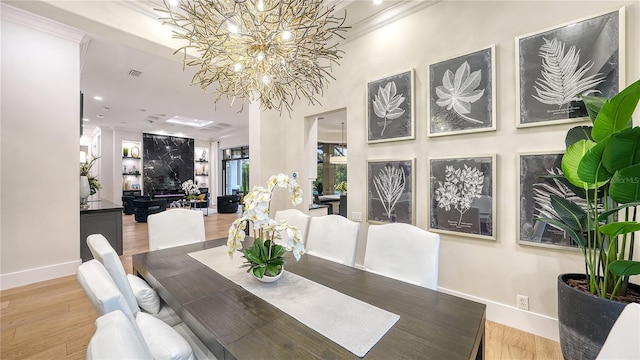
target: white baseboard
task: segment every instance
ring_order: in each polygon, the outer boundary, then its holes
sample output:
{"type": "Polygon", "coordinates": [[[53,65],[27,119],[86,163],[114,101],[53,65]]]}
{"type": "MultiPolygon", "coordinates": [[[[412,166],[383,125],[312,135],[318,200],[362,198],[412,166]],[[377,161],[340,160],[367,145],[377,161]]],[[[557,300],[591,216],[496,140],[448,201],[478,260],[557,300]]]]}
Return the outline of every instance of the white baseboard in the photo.
{"type": "Polygon", "coordinates": [[[16,287],[27,285],[34,283],[76,274],[76,270],[81,263],[80,259],[68,262],[57,264],[10,273],[0,275],[0,290],[4,290],[16,287]]]}
{"type": "Polygon", "coordinates": [[[556,341],[559,341],[559,336],[558,323],[557,319],[540,314],[528,311],[524,311],[517,308],[466,294],[448,289],[439,287],[439,291],[487,305],[486,319],[495,322],[524,331],[556,341]]]}

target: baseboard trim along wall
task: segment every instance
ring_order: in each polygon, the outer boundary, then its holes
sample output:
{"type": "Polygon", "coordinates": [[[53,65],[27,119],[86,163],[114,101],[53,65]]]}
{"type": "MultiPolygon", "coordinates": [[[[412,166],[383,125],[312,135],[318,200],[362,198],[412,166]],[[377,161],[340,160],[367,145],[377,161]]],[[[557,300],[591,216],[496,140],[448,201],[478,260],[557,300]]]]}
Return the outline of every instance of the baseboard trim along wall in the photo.
{"type": "Polygon", "coordinates": [[[486,319],[495,322],[524,331],[556,341],[559,341],[559,336],[558,323],[557,319],[529,311],[525,311],[511,306],[473,296],[445,288],[439,287],[438,290],[445,293],[481,303],[487,305],[486,319]]]}
{"type": "Polygon", "coordinates": [[[10,273],[0,275],[0,290],[4,290],[16,287],[27,285],[34,283],[53,279],[76,274],[77,268],[82,262],[79,260],[36,268],[10,273]]]}

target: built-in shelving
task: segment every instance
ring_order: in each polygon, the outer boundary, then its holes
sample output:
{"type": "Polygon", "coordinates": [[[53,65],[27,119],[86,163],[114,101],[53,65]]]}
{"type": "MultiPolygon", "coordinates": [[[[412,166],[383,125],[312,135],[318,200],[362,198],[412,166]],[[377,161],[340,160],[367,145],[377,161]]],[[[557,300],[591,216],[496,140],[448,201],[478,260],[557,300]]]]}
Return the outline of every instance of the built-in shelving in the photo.
{"type": "Polygon", "coordinates": [[[208,149],[203,147],[196,147],[194,155],[194,175],[195,181],[199,188],[208,188],[209,178],[208,152],[208,149]]]}
{"type": "Polygon", "coordinates": [[[138,141],[126,141],[122,141],[122,188],[124,191],[133,190],[141,190],[142,185],[140,182],[140,177],[142,174],[142,158],[141,143],[138,141]]]}

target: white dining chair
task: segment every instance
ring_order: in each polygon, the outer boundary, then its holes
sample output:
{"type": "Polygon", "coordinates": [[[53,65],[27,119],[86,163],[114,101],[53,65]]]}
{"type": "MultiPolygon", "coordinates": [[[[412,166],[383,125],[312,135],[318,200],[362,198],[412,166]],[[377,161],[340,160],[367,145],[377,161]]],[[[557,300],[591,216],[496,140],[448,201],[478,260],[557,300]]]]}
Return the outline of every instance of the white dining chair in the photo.
{"type": "MultiPolygon", "coordinates": [[[[295,209],[278,210],[275,215],[275,220],[279,222],[286,220],[289,225],[296,226],[300,230],[303,243],[306,243],[307,236],[309,223],[311,217],[299,210],[295,209]]],[[[281,245],[286,246],[289,238],[286,232],[281,232],[281,240],[275,241],[281,245]]]]}
{"type": "Polygon", "coordinates": [[[307,237],[306,250],[307,254],[319,257],[336,262],[351,266],[355,265],[355,256],[360,224],[339,215],[328,215],[317,217],[311,217],[307,237]]]}
{"type": "Polygon", "coordinates": [[[399,280],[436,290],[438,281],[438,267],[440,236],[409,224],[401,223],[391,223],[379,225],[370,225],[368,230],[364,266],[366,270],[399,280]]]}
{"type": "Polygon", "coordinates": [[[170,209],[153,215],[149,215],[147,219],[149,243],[149,250],[156,250],[205,241],[205,229],[203,213],[200,211],[176,208],[178,209],[170,209]]]}
{"type": "Polygon", "coordinates": [[[86,360],[124,360],[128,359],[153,360],[153,356],[145,342],[143,337],[122,311],[116,310],[99,317],[95,322],[96,330],[89,342],[86,353],[86,360]]]}
{"type": "Polygon", "coordinates": [[[87,245],[94,258],[100,262],[105,268],[129,306],[130,311],[135,315],[141,309],[165,322],[170,326],[174,326],[182,321],[178,315],[160,299],[155,290],[150,286],[142,278],[126,273],[119,257],[116,252],[106,238],[100,234],[93,234],[87,237],[87,245]]]}
{"type": "Polygon", "coordinates": [[[597,357],[600,360],[611,360],[640,359],[640,304],[636,303],[628,303],[625,307],[614,324],[609,333],[597,357]]]}
{"type": "Polygon", "coordinates": [[[93,259],[80,265],[77,270],[77,278],[80,285],[99,317],[114,311],[121,311],[144,340],[154,359],[179,360],[195,360],[191,346],[177,331],[162,321],[144,312],[133,313],[129,307],[124,297],[103,265],[97,260],[93,259]]]}

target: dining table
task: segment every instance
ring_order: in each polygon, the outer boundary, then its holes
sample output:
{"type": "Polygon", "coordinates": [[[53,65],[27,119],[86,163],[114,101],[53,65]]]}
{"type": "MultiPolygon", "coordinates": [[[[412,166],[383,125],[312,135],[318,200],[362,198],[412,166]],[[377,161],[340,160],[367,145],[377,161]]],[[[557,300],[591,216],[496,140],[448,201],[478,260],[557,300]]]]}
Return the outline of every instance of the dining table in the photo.
{"type": "MultiPolygon", "coordinates": [[[[310,255],[303,255],[297,262],[289,252],[286,256],[285,271],[296,277],[385,313],[392,314],[396,320],[365,354],[357,355],[250,290],[261,286],[257,279],[252,279],[257,285],[243,287],[197,259],[195,255],[226,246],[226,238],[218,239],[136,254],[132,258],[134,274],[143,278],[155,289],[164,302],[174,310],[191,330],[218,359],[479,359],[484,359],[486,305],[448,294],[310,255]]],[[[322,307],[322,302],[305,293],[303,286],[300,291],[293,291],[296,301],[322,307]]],[[[227,258],[218,261],[231,261],[227,258]]]]}

